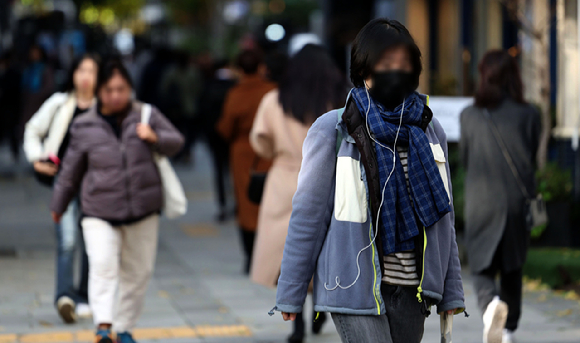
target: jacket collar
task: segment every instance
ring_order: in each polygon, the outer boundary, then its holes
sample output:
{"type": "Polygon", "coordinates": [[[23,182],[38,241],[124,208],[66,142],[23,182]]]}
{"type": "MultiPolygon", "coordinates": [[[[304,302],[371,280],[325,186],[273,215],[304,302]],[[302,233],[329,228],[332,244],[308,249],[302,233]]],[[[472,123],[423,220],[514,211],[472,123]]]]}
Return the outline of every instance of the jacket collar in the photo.
{"type": "MultiPolygon", "coordinates": [[[[86,113],[80,116],[76,122],[84,124],[107,124],[100,114],[98,114],[97,104],[94,104],[86,113]]],[[[122,126],[126,123],[128,119],[138,116],[140,119],[141,109],[141,103],[137,101],[132,101],[131,107],[129,108],[126,116],[123,120],[122,126]]]]}

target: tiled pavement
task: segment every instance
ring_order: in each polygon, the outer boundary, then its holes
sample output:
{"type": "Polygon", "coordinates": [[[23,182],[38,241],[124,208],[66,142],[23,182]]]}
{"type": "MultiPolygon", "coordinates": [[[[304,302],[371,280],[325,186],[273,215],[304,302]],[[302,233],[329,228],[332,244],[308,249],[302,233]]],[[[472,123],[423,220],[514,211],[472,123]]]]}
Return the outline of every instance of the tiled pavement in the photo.
{"type": "MultiPolygon", "coordinates": [[[[148,292],[144,311],[135,333],[141,343],[156,342],[262,342],[282,343],[291,329],[291,324],[283,322],[279,315],[270,318],[267,313],[274,305],[275,291],[251,284],[240,272],[242,260],[234,221],[219,226],[212,220],[215,213],[210,163],[203,147],[196,149],[196,168],[177,167],[190,200],[190,212],[176,222],[162,221],[156,271],[148,292]]],[[[0,177],[0,254],[9,255],[0,258],[0,343],[27,342],[91,342],[92,322],[85,319],[74,325],[65,325],[58,318],[53,307],[55,239],[47,208],[50,191],[39,186],[28,176],[20,176],[14,179],[0,177]],[[12,250],[16,256],[9,256],[12,250]]],[[[524,313],[518,335],[519,342],[542,342],[551,343],[580,342],[580,303],[576,300],[567,300],[548,291],[528,290],[525,296],[524,313]]],[[[454,342],[481,342],[481,324],[469,278],[465,282],[468,310],[472,317],[455,316],[454,342]]],[[[436,315],[427,320],[424,342],[439,342],[439,322],[436,315]]],[[[330,322],[320,336],[308,336],[308,342],[340,342],[333,326],[330,322]]],[[[15,169],[22,175],[23,166],[3,167],[4,153],[0,152],[0,173],[8,169],[15,169]]]]}

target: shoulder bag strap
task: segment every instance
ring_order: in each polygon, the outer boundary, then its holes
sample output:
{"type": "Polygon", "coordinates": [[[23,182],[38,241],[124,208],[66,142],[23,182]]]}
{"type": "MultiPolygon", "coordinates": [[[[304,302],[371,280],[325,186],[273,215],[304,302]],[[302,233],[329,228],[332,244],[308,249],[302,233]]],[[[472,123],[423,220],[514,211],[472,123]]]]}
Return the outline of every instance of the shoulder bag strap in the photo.
{"type": "MultiPolygon", "coordinates": [[[[341,128],[337,128],[337,133],[336,144],[335,148],[336,156],[338,156],[339,150],[342,143],[342,141],[343,137],[341,128]]],[[[344,113],[345,109],[346,108],[341,108],[337,110],[337,123],[339,123],[341,121],[343,113],[344,113]]]]}
{"type": "Polygon", "coordinates": [[[151,105],[147,103],[143,103],[142,105],[141,114],[141,123],[144,124],[149,124],[150,119],[151,115],[151,105]]]}
{"type": "Polygon", "coordinates": [[[490,114],[487,109],[484,109],[484,116],[487,120],[491,128],[495,138],[502,151],[502,153],[510,168],[512,173],[514,176],[522,193],[527,200],[532,199],[524,184],[509,152],[501,136],[497,127],[493,121],[490,114]]]}
{"type": "Polygon", "coordinates": [[[60,110],[64,104],[65,103],[60,103],[62,104],[57,105],[53,112],[52,113],[48,127],[48,128],[41,140],[43,141],[47,138],[49,134],[55,119],[56,115],[60,110]]]}

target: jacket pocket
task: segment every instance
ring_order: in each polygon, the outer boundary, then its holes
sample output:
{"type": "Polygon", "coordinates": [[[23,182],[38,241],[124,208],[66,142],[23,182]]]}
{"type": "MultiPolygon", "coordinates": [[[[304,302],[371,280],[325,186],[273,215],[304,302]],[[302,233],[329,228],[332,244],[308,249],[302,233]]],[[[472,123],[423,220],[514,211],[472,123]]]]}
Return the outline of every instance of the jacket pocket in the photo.
{"type": "Polygon", "coordinates": [[[336,177],[336,181],[335,204],[334,213],[336,220],[358,223],[365,223],[367,220],[368,205],[367,200],[366,188],[363,179],[362,181],[360,162],[348,156],[340,156],[337,158],[336,177]]]}
{"type": "Polygon", "coordinates": [[[443,182],[446,191],[450,200],[451,198],[449,187],[449,181],[447,172],[446,167],[446,159],[443,151],[440,144],[434,144],[430,143],[431,149],[443,182]]]}

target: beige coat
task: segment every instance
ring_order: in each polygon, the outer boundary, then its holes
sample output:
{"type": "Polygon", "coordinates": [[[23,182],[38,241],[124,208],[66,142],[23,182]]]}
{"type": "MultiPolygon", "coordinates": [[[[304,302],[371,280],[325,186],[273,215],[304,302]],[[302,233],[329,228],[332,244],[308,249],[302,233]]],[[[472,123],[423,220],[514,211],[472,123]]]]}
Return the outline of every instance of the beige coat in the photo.
{"type": "Polygon", "coordinates": [[[256,153],[265,158],[273,158],[273,164],[268,175],[259,214],[257,236],[254,249],[251,273],[251,278],[254,282],[271,287],[275,287],[279,275],[287,231],[292,209],[292,200],[297,187],[297,181],[302,159],[302,145],[310,126],[302,124],[293,118],[284,114],[281,106],[278,101],[278,90],[273,90],[264,96],[257,112],[250,138],[250,142],[256,153]]]}

